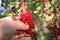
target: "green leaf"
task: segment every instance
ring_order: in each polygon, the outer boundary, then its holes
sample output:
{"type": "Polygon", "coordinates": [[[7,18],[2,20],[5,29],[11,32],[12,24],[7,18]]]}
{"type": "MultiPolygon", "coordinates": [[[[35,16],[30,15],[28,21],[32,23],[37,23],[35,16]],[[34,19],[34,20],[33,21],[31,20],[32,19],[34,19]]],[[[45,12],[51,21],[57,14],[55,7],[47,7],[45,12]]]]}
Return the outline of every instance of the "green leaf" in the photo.
{"type": "Polygon", "coordinates": [[[11,2],[15,2],[17,0],[10,0],[11,2]]]}
{"type": "Polygon", "coordinates": [[[58,24],[60,28],[60,20],[58,23],[58,24]]]}
{"type": "Polygon", "coordinates": [[[12,7],[17,5],[21,2],[12,2],[11,4],[7,4],[11,7],[12,7]]]}
{"type": "Polygon", "coordinates": [[[8,10],[3,14],[7,16],[9,15],[13,15],[15,13],[11,10],[8,10]]]}
{"type": "Polygon", "coordinates": [[[37,40],[41,40],[41,36],[38,32],[37,38],[36,36],[37,40]]]}
{"type": "Polygon", "coordinates": [[[39,10],[38,12],[37,10],[32,13],[37,14],[38,14],[39,10]]]}
{"type": "Polygon", "coordinates": [[[40,29],[37,25],[35,25],[35,29],[33,31],[37,33],[39,33],[40,29]]]}
{"type": "Polygon", "coordinates": [[[22,8],[19,8],[17,11],[17,12],[21,12],[22,8]]]}
{"type": "Polygon", "coordinates": [[[1,15],[0,18],[6,17],[6,15],[1,15]]]}

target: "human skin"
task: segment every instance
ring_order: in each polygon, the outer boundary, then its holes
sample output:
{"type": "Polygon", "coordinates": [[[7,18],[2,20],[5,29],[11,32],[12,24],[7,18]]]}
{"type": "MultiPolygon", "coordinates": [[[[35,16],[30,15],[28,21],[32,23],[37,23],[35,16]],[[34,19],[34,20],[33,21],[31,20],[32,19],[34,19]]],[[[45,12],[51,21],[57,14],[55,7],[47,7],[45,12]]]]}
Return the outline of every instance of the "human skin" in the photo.
{"type": "Polygon", "coordinates": [[[14,16],[11,17],[10,15],[9,17],[1,18],[0,21],[0,40],[11,40],[11,39],[14,35],[17,29],[18,30],[27,30],[29,27],[29,25],[25,24],[18,19],[18,17],[12,17],[14,16]]]}

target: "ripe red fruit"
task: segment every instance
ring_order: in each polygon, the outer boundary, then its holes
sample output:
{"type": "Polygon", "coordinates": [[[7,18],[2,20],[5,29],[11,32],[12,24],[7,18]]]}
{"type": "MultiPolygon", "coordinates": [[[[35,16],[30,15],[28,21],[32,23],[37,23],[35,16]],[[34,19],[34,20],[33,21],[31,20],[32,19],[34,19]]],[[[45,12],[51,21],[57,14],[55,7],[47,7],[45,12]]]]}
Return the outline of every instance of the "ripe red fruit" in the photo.
{"type": "Polygon", "coordinates": [[[25,30],[26,34],[28,34],[34,38],[36,37],[36,33],[32,32],[32,30],[26,30],[26,32],[25,30]]]}
{"type": "Polygon", "coordinates": [[[58,8],[58,11],[60,11],[60,8],[58,8]]]}
{"type": "Polygon", "coordinates": [[[60,28],[57,28],[57,34],[59,37],[60,33],[60,28]]]}
{"type": "Polygon", "coordinates": [[[27,4],[26,6],[26,2],[21,2],[19,6],[22,7],[26,8],[27,4]]]}
{"type": "Polygon", "coordinates": [[[48,27],[48,29],[52,32],[52,36],[53,38],[56,37],[57,33],[56,35],[57,27],[55,26],[53,27],[48,27]]]}
{"type": "Polygon", "coordinates": [[[35,28],[34,23],[32,18],[31,11],[30,10],[25,12],[24,9],[25,11],[27,4],[26,6],[26,2],[22,2],[21,4],[20,2],[20,7],[23,7],[22,12],[21,12],[19,20],[23,22],[28,24],[29,25],[29,29],[24,31],[24,32],[34,38],[36,37],[34,32],[32,32],[32,28],[33,30],[35,28]]]}
{"type": "Polygon", "coordinates": [[[30,28],[34,28],[34,23],[32,19],[31,12],[32,11],[27,11],[25,14],[24,12],[20,14],[20,21],[27,23],[30,27],[30,28]]]}
{"type": "Polygon", "coordinates": [[[46,10],[41,11],[45,14],[46,14],[46,10]]]}
{"type": "Polygon", "coordinates": [[[20,18],[19,20],[23,22],[25,22],[24,18],[25,19],[24,14],[23,13],[22,15],[21,13],[20,18]]]}
{"type": "Polygon", "coordinates": [[[43,0],[43,2],[48,2],[50,0],[43,0]]]}
{"type": "Polygon", "coordinates": [[[31,30],[35,28],[34,23],[32,18],[31,11],[30,10],[26,12],[22,11],[22,13],[20,15],[20,19],[19,20],[23,22],[28,24],[29,25],[29,29],[24,31],[26,32],[25,33],[30,35],[30,36],[34,38],[35,36],[35,34],[36,33],[32,32],[33,31],[31,30]]]}

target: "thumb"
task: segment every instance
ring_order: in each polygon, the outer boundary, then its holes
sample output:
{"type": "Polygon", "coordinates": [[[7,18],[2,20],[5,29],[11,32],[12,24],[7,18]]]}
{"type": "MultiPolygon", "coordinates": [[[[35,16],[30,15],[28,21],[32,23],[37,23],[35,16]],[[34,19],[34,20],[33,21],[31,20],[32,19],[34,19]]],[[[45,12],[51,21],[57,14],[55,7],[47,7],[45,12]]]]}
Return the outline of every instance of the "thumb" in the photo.
{"type": "Polygon", "coordinates": [[[25,30],[29,29],[29,25],[25,24],[22,22],[18,20],[14,21],[9,21],[9,22],[11,26],[12,27],[16,29],[17,30],[25,30]]]}
{"type": "Polygon", "coordinates": [[[27,24],[22,23],[24,22],[17,22],[17,29],[25,30],[29,29],[29,25],[27,24]]]}

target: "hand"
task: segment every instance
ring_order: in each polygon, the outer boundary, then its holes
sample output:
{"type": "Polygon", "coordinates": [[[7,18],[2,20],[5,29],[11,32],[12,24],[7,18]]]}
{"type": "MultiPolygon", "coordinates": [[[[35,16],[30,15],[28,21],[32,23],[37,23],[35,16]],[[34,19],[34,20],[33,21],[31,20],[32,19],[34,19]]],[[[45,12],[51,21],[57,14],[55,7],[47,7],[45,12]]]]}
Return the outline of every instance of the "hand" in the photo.
{"type": "Polygon", "coordinates": [[[17,29],[18,30],[25,30],[29,28],[29,26],[28,25],[23,23],[23,22],[20,21],[18,17],[12,17],[14,16],[10,17],[12,16],[8,17],[7,17],[0,19],[0,24],[6,24],[12,27],[13,28],[17,29]]]}
{"type": "Polygon", "coordinates": [[[12,38],[16,30],[26,30],[30,27],[26,24],[25,24],[18,19],[18,17],[13,17],[9,16],[11,17],[7,17],[0,19],[0,33],[1,37],[0,38],[2,40],[8,40],[12,38]],[[1,34],[2,34],[3,35],[1,35],[1,34]],[[6,37],[6,35],[7,35],[7,36],[6,37]],[[2,37],[4,38],[1,38],[2,37]]]}

